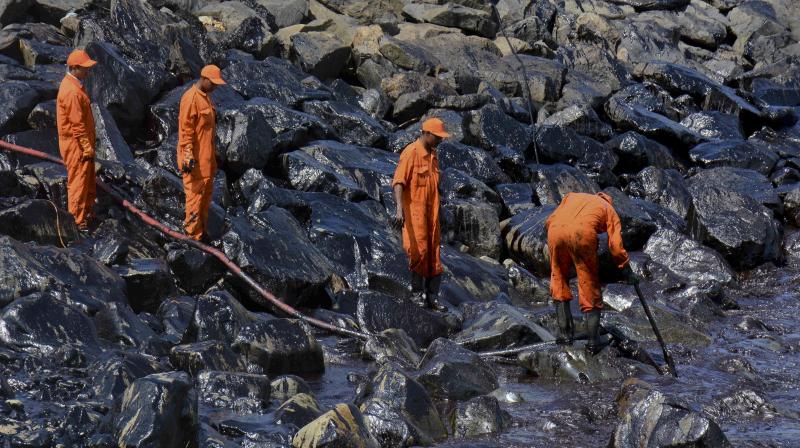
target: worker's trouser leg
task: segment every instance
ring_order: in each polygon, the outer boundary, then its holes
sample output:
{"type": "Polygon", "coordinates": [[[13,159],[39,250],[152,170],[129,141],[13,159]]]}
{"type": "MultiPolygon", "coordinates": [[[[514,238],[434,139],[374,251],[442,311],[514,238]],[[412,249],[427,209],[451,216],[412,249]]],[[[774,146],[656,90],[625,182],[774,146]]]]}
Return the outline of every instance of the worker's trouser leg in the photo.
{"type": "Polygon", "coordinates": [[[68,152],[65,162],[67,172],[67,191],[68,209],[74,218],[77,225],[82,228],[86,227],[90,218],[94,216],[93,207],[96,197],[95,165],[94,161],[81,161],[82,152],[77,148],[68,152]]]}
{"type": "Polygon", "coordinates": [[[599,267],[597,249],[597,238],[593,231],[589,234],[577,235],[574,247],[573,256],[578,279],[578,289],[581,312],[587,313],[593,310],[598,310],[602,309],[602,299],[599,278],[599,267]]]}
{"type": "Polygon", "coordinates": [[[185,215],[184,228],[187,235],[196,240],[200,240],[205,232],[208,218],[208,211],[210,207],[213,193],[213,179],[197,176],[190,174],[184,174],[183,181],[186,199],[185,206],[185,215]]]}

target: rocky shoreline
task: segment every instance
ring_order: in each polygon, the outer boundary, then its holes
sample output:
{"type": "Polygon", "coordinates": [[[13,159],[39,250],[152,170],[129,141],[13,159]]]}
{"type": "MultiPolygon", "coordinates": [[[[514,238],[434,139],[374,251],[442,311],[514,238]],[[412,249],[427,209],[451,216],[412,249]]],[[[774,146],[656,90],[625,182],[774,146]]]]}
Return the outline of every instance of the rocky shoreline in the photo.
{"type": "Polygon", "coordinates": [[[97,125],[98,176],[138,206],[178,230],[183,216],[183,191],[175,161],[178,101],[205,63],[219,64],[228,85],[214,91],[220,165],[208,229],[227,257],[284,301],[318,319],[372,334],[366,342],[337,338],[260,306],[253,291],[208,254],[168,239],[101,195],[97,201],[103,224],[88,238],[80,235],[66,209],[66,171],[56,164],[0,150],[0,447],[199,447],[610,446],[778,447],[800,444],[796,365],[800,364],[800,333],[796,331],[800,203],[800,4],[791,0],[498,0],[496,15],[488,2],[401,0],[0,0],[0,139],[58,156],[54,100],[69,50],[82,46],[98,63],[86,85],[97,125]],[[682,376],[676,379],[658,375],[664,363],[632,287],[620,284],[615,268],[604,269],[604,330],[612,345],[595,358],[586,358],[580,343],[568,349],[547,346],[502,360],[476,354],[553,340],[544,219],[569,191],[604,192],[612,196],[624,226],[623,240],[682,376]],[[420,117],[441,117],[454,137],[441,145],[443,300],[452,306],[446,315],[411,305],[405,253],[389,218],[394,205],[389,183],[401,150],[419,134],[420,117]]]}

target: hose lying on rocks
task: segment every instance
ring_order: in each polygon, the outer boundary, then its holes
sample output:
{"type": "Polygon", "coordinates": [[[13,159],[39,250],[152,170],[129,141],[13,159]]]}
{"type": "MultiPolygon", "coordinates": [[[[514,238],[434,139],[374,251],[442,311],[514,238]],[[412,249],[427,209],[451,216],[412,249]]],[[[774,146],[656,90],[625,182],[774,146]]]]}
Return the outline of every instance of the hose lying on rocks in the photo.
{"type": "MultiPolygon", "coordinates": [[[[97,186],[130,212],[139,217],[142,221],[166,235],[173,238],[184,242],[217,258],[231,272],[243,280],[259,294],[264,299],[258,304],[266,307],[273,306],[290,316],[298,319],[318,328],[337,334],[362,339],[367,339],[371,336],[367,333],[344,328],[305,315],[282,301],[258,283],[231,260],[222,252],[214,247],[192,239],[186,235],[171,229],[161,222],[150,216],[117,193],[109,186],[98,179],[97,186]]],[[[24,154],[63,165],[62,160],[46,153],[33,149],[13,144],[0,140],[0,149],[24,154]]],[[[526,351],[539,349],[555,345],[554,341],[548,341],[509,349],[486,352],[476,352],[482,356],[493,358],[513,355],[526,351]]]]}
{"type": "MultiPolygon", "coordinates": [[[[267,307],[271,305],[292,317],[296,318],[321,329],[342,335],[363,339],[367,339],[369,335],[365,333],[344,328],[304,315],[294,308],[283,302],[270,292],[264,288],[232,261],[222,252],[214,247],[192,239],[186,235],[175,231],[153,218],[118,194],[111,188],[98,180],[97,186],[130,212],[139,217],[142,221],[166,235],[173,238],[184,242],[215,257],[223,263],[229,271],[243,280],[257,292],[265,300],[258,304],[267,307]]],[[[62,160],[43,152],[13,144],[0,140],[0,148],[10,151],[28,155],[63,165],[62,160]]]]}

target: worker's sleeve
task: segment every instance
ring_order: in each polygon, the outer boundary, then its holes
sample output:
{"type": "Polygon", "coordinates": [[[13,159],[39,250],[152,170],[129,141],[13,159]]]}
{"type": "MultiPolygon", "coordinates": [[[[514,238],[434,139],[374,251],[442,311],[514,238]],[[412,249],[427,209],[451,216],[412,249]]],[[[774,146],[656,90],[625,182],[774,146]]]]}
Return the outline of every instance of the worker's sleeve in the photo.
{"type": "Polygon", "coordinates": [[[188,144],[192,144],[198,116],[196,107],[193,98],[181,103],[181,109],[179,113],[179,126],[180,140],[184,145],[188,144]]]}
{"type": "Polygon", "coordinates": [[[400,157],[394,176],[392,183],[392,189],[396,185],[403,185],[404,187],[410,184],[412,173],[412,167],[410,153],[408,150],[404,150],[400,157]]]}
{"type": "Polygon", "coordinates": [[[88,139],[88,136],[85,123],[87,118],[83,116],[83,108],[80,102],[80,99],[78,95],[73,93],[67,96],[64,103],[67,110],[67,115],[73,137],[80,142],[83,139],[88,139]]]}
{"type": "Polygon", "coordinates": [[[627,252],[624,247],[621,232],[622,228],[620,218],[612,206],[608,205],[606,208],[606,224],[608,239],[608,246],[611,254],[614,261],[620,269],[624,268],[629,262],[629,257],[627,252]]]}

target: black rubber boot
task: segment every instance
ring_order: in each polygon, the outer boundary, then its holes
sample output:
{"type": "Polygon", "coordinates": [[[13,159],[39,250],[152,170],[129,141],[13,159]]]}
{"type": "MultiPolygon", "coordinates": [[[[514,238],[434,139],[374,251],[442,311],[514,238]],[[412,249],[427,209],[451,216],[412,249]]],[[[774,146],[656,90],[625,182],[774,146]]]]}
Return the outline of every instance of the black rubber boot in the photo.
{"type": "Polygon", "coordinates": [[[570,307],[570,301],[554,301],[559,329],[559,334],[556,339],[556,343],[562,345],[572,345],[574,338],[574,324],[570,307]]]}
{"type": "Polygon", "coordinates": [[[411,298],[412,302],[418,306],[422,307],[426,306],[424,294],[424,278],[420,275],[412,271],[411,274],[411,286],[412,294],[411,298]]]}
{"type": "Polygon", "coordinates": [[[426,293],[427,303],[430,308],[436,311],[443,312],[449,311],[447,310],[449,309],[438,300],[441,282],[441,275],[432,277],[426,279],[426,293]]]}
{"type": "Polygon", "coordinates": [[[599,331],[601,315],[601,310],[595,309],[585,314],[586,328],[588,340],[586,346],[585,346],[587,353],[593,356],[600,352],[603,347],[599,342],[598,335],[599,337],[599,331]]]}

